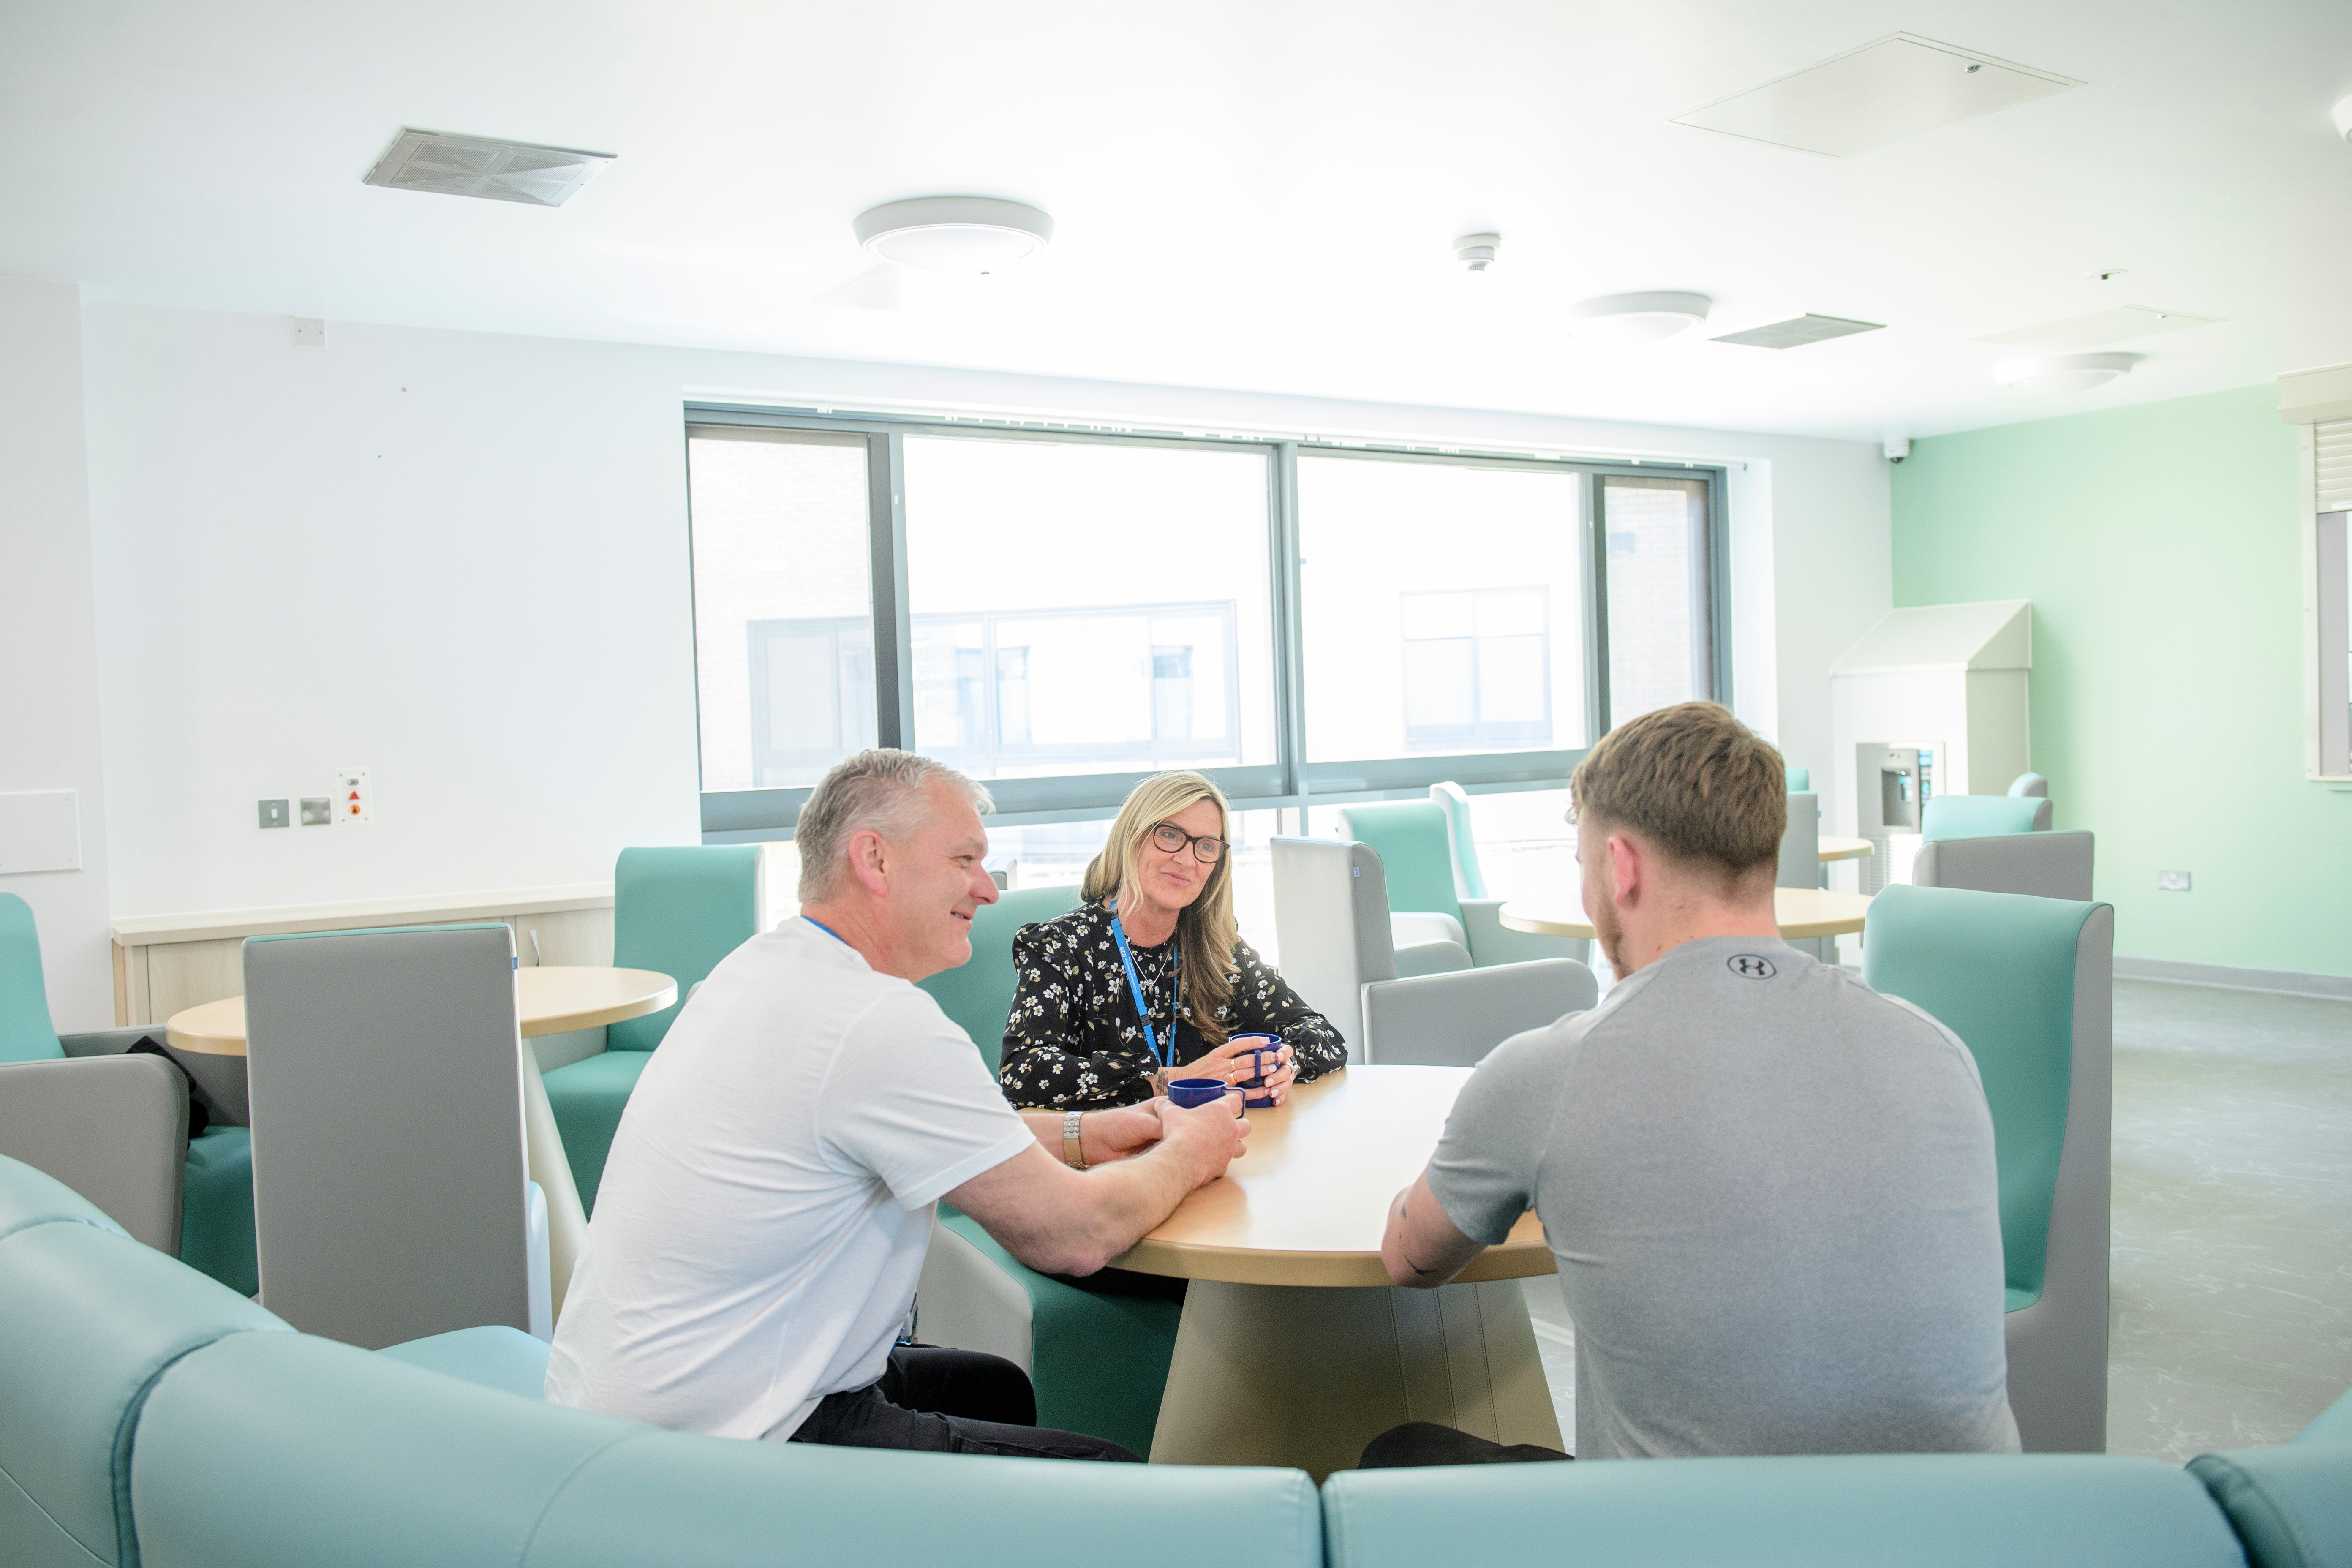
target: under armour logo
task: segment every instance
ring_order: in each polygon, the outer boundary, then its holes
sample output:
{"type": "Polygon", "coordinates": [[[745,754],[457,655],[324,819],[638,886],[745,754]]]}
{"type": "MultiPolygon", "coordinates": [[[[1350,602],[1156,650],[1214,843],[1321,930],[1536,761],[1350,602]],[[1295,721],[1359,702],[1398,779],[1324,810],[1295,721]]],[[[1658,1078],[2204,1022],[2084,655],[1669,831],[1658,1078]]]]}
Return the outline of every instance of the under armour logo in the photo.
{"type": "Polygon", "coordinates": [[[1743,953],[1729,957],[1726,965],[1732,973],[1745,978],[1766,979],[1773,977],[1777,972],[1775,965],[1768,959],[1759,954],[1743,953]]]}

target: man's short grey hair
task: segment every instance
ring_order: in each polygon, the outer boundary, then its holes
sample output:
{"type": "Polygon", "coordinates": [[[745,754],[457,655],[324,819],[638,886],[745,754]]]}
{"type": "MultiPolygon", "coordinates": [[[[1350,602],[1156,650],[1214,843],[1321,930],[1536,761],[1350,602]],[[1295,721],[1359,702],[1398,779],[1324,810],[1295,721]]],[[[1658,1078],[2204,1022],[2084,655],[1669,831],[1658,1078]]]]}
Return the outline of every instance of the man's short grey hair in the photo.
{"type": "Polygon", "coordinates": [[[862,751],[834,766],[817,785],[799,814],[794,832],[801,865],[797,894],[803,903],[823,901],[836,892],[845,867],[847,844],[856,834],[871,829],[888,841],[903,840],[923,827],[929,809],[925,797],[929,785],[944,780],[961,789],[979,814],[994,809],[989,791],[962,773],[929,757],[898,749],[877,748],[862,751]]]}

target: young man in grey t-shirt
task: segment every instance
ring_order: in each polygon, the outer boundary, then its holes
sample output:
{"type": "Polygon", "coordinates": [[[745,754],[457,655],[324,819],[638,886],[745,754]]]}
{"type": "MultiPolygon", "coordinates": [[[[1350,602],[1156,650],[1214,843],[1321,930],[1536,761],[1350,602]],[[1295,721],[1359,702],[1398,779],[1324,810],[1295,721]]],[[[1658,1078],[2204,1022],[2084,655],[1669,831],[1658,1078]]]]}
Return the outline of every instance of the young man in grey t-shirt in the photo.
{"type": "MultiPolygon", "coordinates": [[[[1693,702],[1647,714],[1606,735],[1571,780],[1584,907],[1619,982],[1600,1007],[1503,1042],[1465,1084],[1428,1169],[1392,1205],[1382,1257],[1396,1284],[1433,1288],[1450,1279],[1532,1206],[1542,1219],[1577,1334],[1576,1452],[1592,1458],[1904,1451],[2016,1451],[2019,1441],[2005,1394],[2004,1282],[1992,1126],[1973,1059],[1958,1038],[1923,1012],[1779,941],[1771,889],[1787,808],[1782,759],[1718,705],[1693,702]]],[[[1373,1440],[1365,1466],[1565,1458],[1416,1422],[1373,1440]]]]}

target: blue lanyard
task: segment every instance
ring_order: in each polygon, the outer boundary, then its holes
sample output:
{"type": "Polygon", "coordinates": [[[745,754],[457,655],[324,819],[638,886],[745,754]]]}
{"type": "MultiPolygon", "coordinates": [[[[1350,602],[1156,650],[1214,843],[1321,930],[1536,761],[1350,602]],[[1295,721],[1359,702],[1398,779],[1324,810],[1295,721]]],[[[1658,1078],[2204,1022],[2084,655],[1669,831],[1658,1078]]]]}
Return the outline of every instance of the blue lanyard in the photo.
{"type": "MultiPolygon", "coordinates": [[[[1125,968],[1132,996],[1149,1044],[1156,1059],[1163,1068],[1171,1066],[1170,1057],[1174,1046],[1176,1002],[1171,1002],[1171,1042],[1168,1051],[1162,1052],[1148,1011],[1129,942],[1116,912],[1116,897],[1106,901],[1106,910],[1110,914],[1113,931],[1125,968]]],[[[1181,944],[1171,952],[1171,986],[1177,998],[1181,999],[1181,944]]]]}
{"type": "Polygon", "coordinates": [[[829,927],[813,918],[804,915],[801,917],[844,945],[848,945],[839,934],[829,927]]]}

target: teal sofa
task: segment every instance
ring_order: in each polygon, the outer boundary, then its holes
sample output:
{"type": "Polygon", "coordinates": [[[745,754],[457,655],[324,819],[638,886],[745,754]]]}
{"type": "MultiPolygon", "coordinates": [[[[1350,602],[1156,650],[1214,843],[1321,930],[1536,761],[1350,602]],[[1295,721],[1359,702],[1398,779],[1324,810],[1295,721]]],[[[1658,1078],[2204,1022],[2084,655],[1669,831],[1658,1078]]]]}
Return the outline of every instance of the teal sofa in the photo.
{"type": "Polygon", "coordinates": [[[533,1396],[545,1347],[509,1328],[469,1329],[373,1353],[299,1333],[252,1302],[127,1236],[91,1205],[31,1167],[0,1158],[0,1563],[19,1568],[297,1568],[391,1565],[856,1564],[887,1568],[1011,1568],[1076,1555],[1146,1568],[1421,1568],[1465,1559],[1619,1568],[2344,1568],[2352,1563],[2352,1398],[2340,1403],[2293,1445],[2202,1457],[2185,1472],[2146,1460],[2089,1456],[1925,1456],[1501,1466],[1337,1473],[1318,1495],[1302,1471],[1273,1468],[1093,1466],[749,1443],[689,1436],[546,1404],[533,1396]]]}

